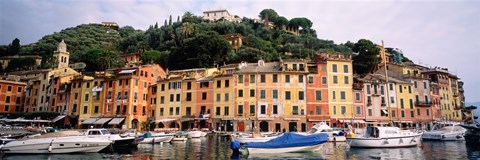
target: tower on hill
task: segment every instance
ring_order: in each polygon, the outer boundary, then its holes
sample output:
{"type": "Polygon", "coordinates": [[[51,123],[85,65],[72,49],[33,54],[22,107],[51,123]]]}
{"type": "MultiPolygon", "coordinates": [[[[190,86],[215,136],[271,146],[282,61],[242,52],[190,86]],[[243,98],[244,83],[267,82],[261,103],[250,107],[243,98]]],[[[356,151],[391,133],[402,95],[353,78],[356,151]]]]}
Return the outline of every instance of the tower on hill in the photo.
{"type": "Polygon", "coordinates": [[[69,52],[67,52],[67,48],[65,43],[63,39],[59,44],[58,43],[57,50],[54,52],[53,56],[56,57],[58,63],[58,67],[56,68],[64,68],[68,67],[69,61],[69,52]]]}

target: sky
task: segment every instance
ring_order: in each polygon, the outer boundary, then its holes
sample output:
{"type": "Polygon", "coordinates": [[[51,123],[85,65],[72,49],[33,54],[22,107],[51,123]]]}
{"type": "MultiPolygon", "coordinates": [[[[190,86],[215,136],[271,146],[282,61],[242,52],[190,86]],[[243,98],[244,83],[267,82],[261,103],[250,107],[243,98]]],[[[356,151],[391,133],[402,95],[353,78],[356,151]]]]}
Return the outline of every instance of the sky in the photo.
{"type": "Polygon", "coordinates": [[[456,74],[464,83],[466,102],[480,102],[480,74],[476,72],[480,65],[475,63],[480,62],[480,54],[477,47],[480,47],[480,0],[461,1],[455,0],[432,0],[380,1],[354,0],[324,1],[302,0],[293,1],[263,0],[254,0],[250,1],[240,0],[212,0],[208,1],[202,0],[193,1],[189,0],[166,0],[160,1],[146,0],[6,0],[0,0],[0,45],[11,43],[14,38],[19,38],[22,45],[36,42],[44,36],[79,24],[98,23],[105,21],[111,21],[116,22],[121,26],[129,25],[137,29],[145,30],[156,22],[162,24],[171,14],[174,20],[188,11],[200,16],[205,10],[227,9],[230,13],[242,17],[257,18],[260,11],[267,8],[274,9],[278,14],[287,18],[305,17],[311,20],[319,38],[332,40],[339,44],[349,41],[355,42],[361,39],[368,39],[379,45],[383,39],[386,47],[400,48],[406,56],[418,64],[430,67],[447,67],[452,74],[456,74]]]}

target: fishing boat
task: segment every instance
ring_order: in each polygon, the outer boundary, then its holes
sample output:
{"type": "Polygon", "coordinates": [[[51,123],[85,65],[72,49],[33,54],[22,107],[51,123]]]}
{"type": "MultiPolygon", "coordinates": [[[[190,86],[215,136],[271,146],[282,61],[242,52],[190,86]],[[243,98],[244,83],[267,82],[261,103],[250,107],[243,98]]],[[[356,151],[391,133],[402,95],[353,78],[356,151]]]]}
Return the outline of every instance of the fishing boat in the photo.
{"type": "Polygon", "coordinates": [[[464,139],[466,129],[465,129],[457,124],[452,123],[448,123],[446,124],[436,124],[431,131],[425,132],[423,133],[422,138],[424,140],[433,140],[450,141],[461,140],[465,140],[465,137],[464,139]]]}
{"type": "Polygon", "coordinates": [[[397,127],[380,127],[377,126],[373,127],[367,127],[362,135],[362,136],[351,135],[347,136],[347,142],[351,147],[370,148],[381,148],[402,147],[406,147],[417,146],[421,141],[421,134],[415,133],[409,130],[402,130],[397,127]]]}
{"type": "Polygon", "coordinates": [[[306,135],[297,133],[289,132],[268,141],[264,142],[249,142],[245,144],[246,149],[247,149],[249,154],[270,153],[277,153],[298,152],[305,152],[312,151],[317,149],[324,143],[328,141],[328,135],[324,133],[306,135]]]}
{"type": "MultiPolygon", "coordinates": [[[[346,136],[345,138],[344,134],[339,134],[339,132],[337,132],[334,131],[331,127],[327,125],[323,122],[315,124],[309,132],[306,133],[308,134],[325,133],[329,136],[329,142],[345,142],[346,140],[346,136]]],[[[342,132],[340,132],[340,133],[344,133],[342,132]]]]}
{"type": "Polygon", "coordinates": [[[33,138],[23,139],[15,141],[10,142],[4,145],[1,149],[2,152],[8,154],[44,154],[67,153],[85,153],[98,152],[110,145],[112,142],[108,140],[102,138],[90,137],[82,135],[80,132],[74,131],[64,131],[53,134],[47,134],[33,138]]]}

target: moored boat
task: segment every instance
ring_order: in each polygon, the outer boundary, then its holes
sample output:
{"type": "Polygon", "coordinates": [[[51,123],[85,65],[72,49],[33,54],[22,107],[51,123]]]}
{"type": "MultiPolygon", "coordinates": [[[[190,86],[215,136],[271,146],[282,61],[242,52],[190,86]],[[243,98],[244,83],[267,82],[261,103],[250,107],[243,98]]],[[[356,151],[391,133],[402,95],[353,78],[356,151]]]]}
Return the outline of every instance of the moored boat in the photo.
{"type": "Polygon", "coordinates": [[[324,133],[306,135],[297,133],[289,132],[268,141],[264,142],[250,142],[245,144],[249,154],[268,153],[276,153],[299,152],[305,152],[312,151],[317,149],[324,143],[328,141],[328,135],[324,133]]]}
{"type": "Polygon", "coordinates": [[[351,135],[347,136],[347,142],[351,147],[370,148],[381,148],[402,147],[409,147],[418,145],[421,141],[421,134],[415,133],[408,130],[402,130],[397,127],[367,127],[363,136],[356,137],[356,135],[351,135]]]}
{"type": "Polygon", "coordinates": [[[253,136],[256,134],[241,134],[234,138],[234,139],[238,141],[242,144],[252,142],[265,142],[276,138],[281,135],[273,134],[266,134],[258,136],[253,136]]]}
{"type": "MultiPolygon", "coordinates": [[[[88,137],[103,138],[112,141],[114,149],[115,148],[133,147],[139,144],[135,141],[136,140],[135,137],[121,137],[120,135],[116,134],[111,134],[108,130],[104,129],[90,129],[88,130],[87,130],[86,134],[88,137]]],[[[140,139],[137,140],[140,141],[140,139]]]]}
{"type": "Polygon", "coordinates": [[[309,132],[307,132],[308,134],[325,133],[329,136],[329,141],[332,142],[344,142],[346,141],[346,137],[344,135],[342,131],[338,132],[335,132],[331,127],[327,125],[323,122],[315,124],[309,132]],[[338,134],[341,133],[343,134],[338,134]]]}
{"type": "Polygon", "coordinates": [[[465,140],[465,137],[464,139],[466,129],[463,128],[457,124],[436,124],[431,131],[424,132],[422,135],[422,139],[425,140],[437,140],[448,141],[461,140],[465,140]]]}

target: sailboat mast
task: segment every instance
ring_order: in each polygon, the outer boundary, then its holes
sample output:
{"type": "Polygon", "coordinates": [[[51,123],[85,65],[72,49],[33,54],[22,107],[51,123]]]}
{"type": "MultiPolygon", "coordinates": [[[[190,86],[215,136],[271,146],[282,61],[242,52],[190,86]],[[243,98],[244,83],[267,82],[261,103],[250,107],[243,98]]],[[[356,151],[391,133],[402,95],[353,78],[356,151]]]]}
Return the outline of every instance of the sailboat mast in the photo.
{"type": "Polygon", "coordinates": [[[390,103],[389,90],[390,92],[389,85],[388,75],[387,68],[386,57],[384,43],[382,39],[382,53],[383,57],[384,69],[386,84],[386,100],[388,113],[389,121],[389,125],[392,126],[393,126],[391,112],[390,103]]]}

